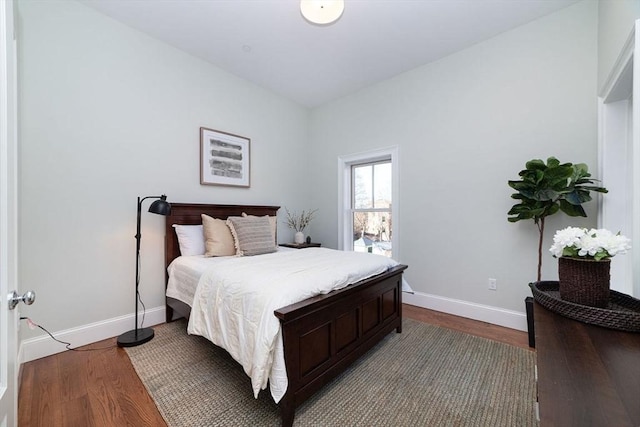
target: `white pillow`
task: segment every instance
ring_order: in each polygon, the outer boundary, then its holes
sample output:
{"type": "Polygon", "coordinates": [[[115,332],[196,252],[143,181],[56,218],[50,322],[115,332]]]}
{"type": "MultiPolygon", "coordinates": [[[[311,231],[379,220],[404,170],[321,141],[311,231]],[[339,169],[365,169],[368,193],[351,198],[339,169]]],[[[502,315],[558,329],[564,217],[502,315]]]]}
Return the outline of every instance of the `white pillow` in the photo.
{"type": "Polygon", "coordinates": [[[202,225],[183,225],[173,224],[178,240],[181,255],[185,256],[202,255],[205,253],[205,239],[202,225]]]}

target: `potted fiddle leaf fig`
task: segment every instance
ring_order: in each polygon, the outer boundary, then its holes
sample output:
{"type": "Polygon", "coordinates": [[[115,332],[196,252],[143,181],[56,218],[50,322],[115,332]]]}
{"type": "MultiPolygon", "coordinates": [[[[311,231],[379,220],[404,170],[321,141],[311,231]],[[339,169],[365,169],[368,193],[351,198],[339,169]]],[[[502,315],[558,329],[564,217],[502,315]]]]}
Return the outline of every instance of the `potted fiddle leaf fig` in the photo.
{"type": "Polygon", "coordinates": [[[533,220],[539,231],[537,281],[541,281],[542,252],[545,218],[560,211],[572,217],[587,216],[582,204],[592,200],[590,192],[608,193],[608,189],[595,185],[596,180],[591,177],[586,164],[561,163],[554,157],[549,157],[546,163],[539,159],[530,160],[526,163],[525,168],[519,172],[520,180],[509,180],[507,184],[517,192],[510,196],[518,201],[508,212],[508,222],[516,222],[523,220],[533,220]]]}

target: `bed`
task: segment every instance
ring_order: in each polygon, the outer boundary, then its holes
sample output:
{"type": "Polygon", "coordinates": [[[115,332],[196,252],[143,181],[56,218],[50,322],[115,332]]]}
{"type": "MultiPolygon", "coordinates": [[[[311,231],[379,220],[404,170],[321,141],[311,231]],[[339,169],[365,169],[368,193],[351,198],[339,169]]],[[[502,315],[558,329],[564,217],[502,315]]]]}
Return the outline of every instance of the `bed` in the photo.
{"type": "MultiPolygon", "coordinates": [[[[402,329],[402,275],[407,266],[398,264],[385,272],[324,295],[318,295],[297,303],[276,309],[274,313],[280,324],[288,385],[279,403],[283,426],[292,427],[296,408],[307,399],[393,330],[400,333],[402,329]]],[[[201,213],[220,219],[244,214],[259,216],[276,216],[279,206],[220,205],[172,203],[172,212],[166,219],[165,242],[165,267],[168,268],[172,261],[181,255],[176,235],[173,229],[173,224],[195,225],[201,223],[201,213]]],[[[188,319],[191,313],[190,305],[172,297],[166,297],[166,317],[168,322],[184,317],[188,319]]]]}

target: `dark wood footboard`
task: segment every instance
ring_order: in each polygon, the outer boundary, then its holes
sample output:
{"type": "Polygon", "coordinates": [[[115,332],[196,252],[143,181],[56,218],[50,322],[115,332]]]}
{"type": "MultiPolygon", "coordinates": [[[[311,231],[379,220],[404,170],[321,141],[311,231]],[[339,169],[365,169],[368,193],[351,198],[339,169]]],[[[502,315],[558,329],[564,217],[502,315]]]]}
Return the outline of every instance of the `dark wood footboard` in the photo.
{"type": "Polygon", "coordinates": [[[402,273],[408,266],[400,265],[385,273],[332,293],[312,298],[274,311],[281,323],[288,383],[287,391],[280,403],[283,427],[292,427],[296,408],[324,385],[343,371],[353,362],[394,329],[400,333],[402,328],[402,273]]]}

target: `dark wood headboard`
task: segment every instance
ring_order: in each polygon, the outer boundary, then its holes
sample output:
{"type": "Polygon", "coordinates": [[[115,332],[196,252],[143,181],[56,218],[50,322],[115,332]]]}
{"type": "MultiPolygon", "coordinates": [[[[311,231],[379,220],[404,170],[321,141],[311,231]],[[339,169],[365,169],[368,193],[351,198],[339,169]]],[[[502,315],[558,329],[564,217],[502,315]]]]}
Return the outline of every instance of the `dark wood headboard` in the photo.
{"type": "Polygon", "coordinates": [[[173,228],[173,224],[197,225],[202,223],[201,216],[203,213],[214,218],[225,219],[230,216],[241,216],[243,212],[248,215],[265,216],[263,215],[275,216],[280,207],[276,206],[234,205],[219,205],[205,204],[183,203],[171,203],[171,214],[166,216],[165,235],[165,270],[174,259],[180,256],[180,252],[176,234],[173,228]]]}

